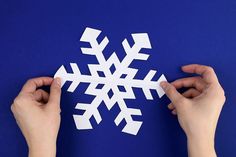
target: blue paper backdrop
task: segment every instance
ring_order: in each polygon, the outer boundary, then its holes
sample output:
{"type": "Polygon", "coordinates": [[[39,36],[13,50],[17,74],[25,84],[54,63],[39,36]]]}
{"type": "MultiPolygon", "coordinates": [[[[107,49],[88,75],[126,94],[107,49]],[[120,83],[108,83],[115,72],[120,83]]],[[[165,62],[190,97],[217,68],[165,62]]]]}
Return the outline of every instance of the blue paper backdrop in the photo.
{"type": "MultiPolygon", "coordinates": [[[[84,44],[78,42],[86,26],[103,30],[102,36],[108,36],[110,42],[105,53],[106,58],[115,50],[120,58],[124,57],[124,51],[121,45],[122,39],[127,38],[132,43],[131,33],[148,32],[153,49],[144,51],[151,55],[147,61],[136,61],[131,65],[141,69],[136,78],[143,78],[149,69],[159,70],[157,77],[164,73],[170,81],[188,76],[180,71],[180,65],[192,63],[199,63],[213,66],[226,92],[227,100],[219,121],[216,136],[216,148],[219,156],[231,157],[236,156],[236,126],[235,122],[236,108],[235,104],[236,100],[236,75],[235,71],[236,45],[236,0],[200,0],[196,1],[190,0],[170,0],[166,1],[160,0],[103,0],[42,1],[27,0],[23,1],[1,0],[0,5],[0,92],[0,157],[12,157],[27,156],[27,148],[26,143],[10,111],[10,105],[25,81],[29,78],[40,76],[53,76],[57,69],[63,64],[69,69],[69,62],[77,62],[83,74],[89,74],[87,63],[96,63],[95,57],[81,54],[80,46],[84,44]]],[[[164,157],[187,156],[186,138],[175,117],[171,115],[166,106],[170,101],[165,97],[159,99],[154,93],[155,101],[146,100],[141,90],[135,89],[137,99],[125,101],[130,105],[141,109],[143,115],[140,119],[144,122],[137,136],[130,135],[120,132],[125,124],[115,127],[114,120],[119,110],[115,106],[109,113],[104,104],[99,107],[104,120],[98,125],[93,125],[95,129],[88,131],[77,131],[71,115],[77,112],[74,108],[77,101],[88,102],[93,98],[82,94],[89,84],[83,84],[73,93],[69,93],[63,88],[61,107],[62,122],[58,139],[58,157],[102,157],[107,156],[122,157],[155,157],[159,156],[164,157]]]]}

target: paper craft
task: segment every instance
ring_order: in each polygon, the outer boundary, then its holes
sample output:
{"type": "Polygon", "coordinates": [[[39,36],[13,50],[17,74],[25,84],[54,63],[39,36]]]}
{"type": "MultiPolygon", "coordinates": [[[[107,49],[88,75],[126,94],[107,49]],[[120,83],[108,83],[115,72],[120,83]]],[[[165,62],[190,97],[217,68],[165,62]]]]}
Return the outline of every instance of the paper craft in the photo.
{"type": "Polygon", "coordinates": [[[134,135],[137,135],[143,122],[133,120],[132,116],[142,116],[140,109],[128,108],[124,99],[136,99],[132,87],[141,88],[147,100],[154,100],[150,90],[156,90],[160,99],[165,94],[159,84],[162,81],[166,80],[165,76],[161,75],[157,82],[152,80],[156,73],[155,69],[150,71],[143,80],[134,79],[138,69],[130,68],[129,65],[135,60],[147,60],[150,55],[139,52],[144,49],[151,49],[149,38],[147,33],[141,33],[131,34],[135,44],[131,47],[126,38],[123,40],[122,44],[126,54],[122,61],[119,60],[115,52],[107,60],[104,58],[103,51],[109,42],[108,38],[106,37],[98,44],[97,38],[101,32],[100,30],[90,28],[86,28],[80,40],[81,41],[90,43],[91,47],[89,48],[81,48],[82,54],[93,55],[98,59],[98,64],[88,64],[91,75],[82,75],[76,63],[70,63],[73,72],[68,74],[63,64],[58,70],[54,76],[62,78],[62,87],[67,80],[72,82],[67,90],[69,92],[73,92],[81,82],[90,84],[85,92],[85,94],[96,96],[90,104],[82,103],[78,103],[75,108],[76,109],[85,111],[82,115],[73,115],[73,116],[77,129],[81,130],[88,129],[94,129],[90,122],[90,118],[93,116],[98,124],[103,120],[99,112],[98,107],[103,101],[109,111],[115,104],[118,104],[120,111],[114,121],[117,126],[125,119],[126,124],[122,131],[122,132],[134,135]],[[110,70],[112,66],[116,69],[114,71],[110,70]]]}

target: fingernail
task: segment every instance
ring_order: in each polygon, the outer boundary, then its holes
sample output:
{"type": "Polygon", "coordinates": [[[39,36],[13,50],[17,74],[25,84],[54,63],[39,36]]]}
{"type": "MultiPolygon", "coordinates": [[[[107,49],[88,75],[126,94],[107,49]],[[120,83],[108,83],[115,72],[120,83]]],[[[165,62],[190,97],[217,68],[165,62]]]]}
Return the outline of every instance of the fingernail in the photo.
{"type": "Polygon", "coordinates": [[[160,84],[160,85],[164,91],[167,89],[168,83],[166,81],[162,81],[160,84]]]}
{"type": "Polygon", "coordinates": [[[55,77],[56,82],[60,87],[61,85],[61,80],[58,76],[56,79],[55,77]]]}

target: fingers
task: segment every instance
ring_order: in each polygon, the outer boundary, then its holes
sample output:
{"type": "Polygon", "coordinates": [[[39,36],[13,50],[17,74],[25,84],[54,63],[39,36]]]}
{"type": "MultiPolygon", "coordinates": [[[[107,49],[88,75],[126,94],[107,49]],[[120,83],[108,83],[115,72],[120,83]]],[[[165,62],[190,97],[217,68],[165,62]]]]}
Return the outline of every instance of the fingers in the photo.
{"type": "Polygon", "coordinates": [[[174,86],[167,82],[163,81],[164,82],[160,82],[162,83],[160,84],[163,89],[165,92],[168,98],[170,99],[174,106],[181,104],[186,98],[185,98],[178,92],[174,86]]]}
{"type": "MultiPolygon", "coordinates": [[[[193,88],[192,88],[188,90],[181,94],[185,97],[188,98],[192,98],[196,97],[201,94],[199,91],[193,88]]],[[[175,106],[171,103],[167,106],[169,110],[171,110],[173,115],[177,115],[177,112],[175,106]]]]}
{"type": "Polygon", "coordinates": [[[61,83],[60,78],[55,78],[53,81],[51,86],[50,89],[49,103],[47,103],[51,106],[56,107],[60,107],[60,103],[61,91],[61,83]]]}
{"type": "Polygon", "coordinates": [[[197,90],[202,91],[205,89],[206,85],[206,84],[201,77],[197,76],[199,77],[194,77],[184,78],[176,80],[175,81],[171,83],[176,89],[179,89],[185,87],[195,87],[197,90]]]}
{"type": "Polygon", "coordinates": [[[193,98],[199,96],[201,93],[197,90],[193,88],[191,88],[189,89],[182,94],[184,97],[189,98],[193,98]]]}
{"type": "Polygon", "coordinates": [[[182,69],[184,72],[189,73],[195,73],[201,75],[203,78],[203,80],[210,84],[211,83],[219,82],[218,81],[217,77],[212,67],[201,65],[195,64],[191,64],[189,65],[183,66],[182,69]]]}
{"type": "Polygon", "coordinates": [[[170,112],[174,115],[177,115],[177,112],[174,105],[171,103],[168,105],[168,109],[172,111],[170,112]]]}
{"type": "Polygon", "coordinates": [[[171,110],[175,109],[174,105],[171,103],[167,106],[169,110],[171,110]]]}
{"type": "Polygon", "coordinates": [[[174,115],[177,115],[177,112],[175,108],[174,110],[171,111],[173,112],[170,112],[174,115]]]}
{"type": "Polygon", "coordinates": [[[177,112],[174,105],[171,103],[168,105],[168,109],[172,111],[170,112],[174,115],[177,115],[177,112]]]}
{"type": "Polygon", "coordinates": [[[49,96],[49,94],[45,91],[41,89],[40,89],[36,90],[36,92],[34,93],[34,97],[36,101],[40,102],[44,102],[44,103],[48,102],[49,96]]]}
{"type": "Polygon", "coordinates": [[[31,93],[36,91],[37,89],[38,88],[44,86],[51,85],[51,84],[53,80],[53,78],[49,77],[39,77],[37,78],[29,79],[25,84],[22,89],[21,92],[31,93]]]}

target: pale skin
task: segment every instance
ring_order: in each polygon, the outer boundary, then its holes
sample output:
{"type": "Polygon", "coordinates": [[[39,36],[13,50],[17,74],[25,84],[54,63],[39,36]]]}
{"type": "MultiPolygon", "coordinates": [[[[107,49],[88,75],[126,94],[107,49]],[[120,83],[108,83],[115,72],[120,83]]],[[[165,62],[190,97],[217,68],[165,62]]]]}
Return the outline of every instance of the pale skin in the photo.
{"type": "MultiPolygon", "coordinates": [[[[161,82],[161,86],[164,90],[167,96],[172,102],[167,106],[171,111],[171,113],[177,116],[180,125],[184,131],[187,137],[188,149],[188,155],[191,157],[217,157],[214,146],[215,131],[217,124],[225,99],[224,91],[220,84],[214,71],[211,67],[201,65],[193,64],[191,65],[183,66],[182,70],[187,73],[192,73],[199,74],[199,76],[179,79],[171,83],[165,82],[161,82]],[[186,92],[180,93],[176,90],[184,87],[189,88],[186,92]]],[[[61,91],[59,78],[54,79],[49,77],[33,78],[26,82],[21,91],[12,104],[11,109],[18,124],[27,142],[29,150],[29,157],[56,157],[56,144],[60,123],[60,101],[61,91]],[[50,86],[50,93],[48,93],[39,88],[43,86],[50,86]]]]}

